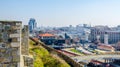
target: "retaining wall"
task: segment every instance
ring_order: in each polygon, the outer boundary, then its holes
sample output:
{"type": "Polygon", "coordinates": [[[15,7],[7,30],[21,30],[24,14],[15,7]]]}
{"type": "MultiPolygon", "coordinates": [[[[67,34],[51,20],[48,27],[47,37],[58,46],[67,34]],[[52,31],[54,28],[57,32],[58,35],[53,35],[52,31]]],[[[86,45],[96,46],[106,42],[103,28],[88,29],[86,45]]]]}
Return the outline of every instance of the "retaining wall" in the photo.
{"type": "Polygon", "coordinates": [[[84,67],[84,65],[83,65],[79,63],[78,63],[69,57],[60,52],[57,51],[57,50],[47,46],[43,43],[33,39],[34,38],[28,37],[37,44],[39,45],[39,44],[45,48],[51,53],[53,53],[57,55],[67,62],[71,67],[84,67]]]}

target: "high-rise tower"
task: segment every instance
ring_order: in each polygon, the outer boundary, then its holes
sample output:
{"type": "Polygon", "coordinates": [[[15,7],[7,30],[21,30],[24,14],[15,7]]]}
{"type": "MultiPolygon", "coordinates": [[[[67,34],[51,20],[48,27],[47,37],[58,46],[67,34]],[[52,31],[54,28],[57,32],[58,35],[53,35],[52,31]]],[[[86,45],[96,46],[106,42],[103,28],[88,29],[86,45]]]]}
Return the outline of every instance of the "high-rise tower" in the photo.
{"type": "Polygon", "coordinates": [[[34,18],[30,18],[28,25],[29,25],[29,32],[32,33],[33,33],[35,29],[37,26],[36,20],[34,18]]]}

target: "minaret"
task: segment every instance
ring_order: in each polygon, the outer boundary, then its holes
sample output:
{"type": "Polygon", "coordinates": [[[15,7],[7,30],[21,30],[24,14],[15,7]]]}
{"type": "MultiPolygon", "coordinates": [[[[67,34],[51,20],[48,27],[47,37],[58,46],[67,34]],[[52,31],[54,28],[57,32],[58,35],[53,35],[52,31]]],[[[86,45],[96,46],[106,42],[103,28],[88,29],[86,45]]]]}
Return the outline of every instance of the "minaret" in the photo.
{"type": "Polygon", "coordinates": [[[104,37],[104,44],[108,44],[108,36],[107,32],[105,32],[104,37]]]}

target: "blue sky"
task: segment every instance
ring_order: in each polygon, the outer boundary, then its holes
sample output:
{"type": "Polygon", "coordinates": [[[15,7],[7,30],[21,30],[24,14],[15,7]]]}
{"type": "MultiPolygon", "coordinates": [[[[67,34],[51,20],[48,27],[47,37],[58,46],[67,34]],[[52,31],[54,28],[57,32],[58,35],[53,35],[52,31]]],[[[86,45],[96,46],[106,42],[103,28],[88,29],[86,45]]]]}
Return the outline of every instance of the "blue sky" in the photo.
{"type": "Polygon", "coordinates": [[[74,26],[78,24],[86,23],[90,24],[90,22],[93,26],[96,25],[101,25],[116,26],[120,24],[120,0],[0,0],[0,20],[19,20],[23,22],[23,24],[27,24],[30,18],[35,18],[38,24],[38,26],[65,26],[72,25],[74,26]]]}

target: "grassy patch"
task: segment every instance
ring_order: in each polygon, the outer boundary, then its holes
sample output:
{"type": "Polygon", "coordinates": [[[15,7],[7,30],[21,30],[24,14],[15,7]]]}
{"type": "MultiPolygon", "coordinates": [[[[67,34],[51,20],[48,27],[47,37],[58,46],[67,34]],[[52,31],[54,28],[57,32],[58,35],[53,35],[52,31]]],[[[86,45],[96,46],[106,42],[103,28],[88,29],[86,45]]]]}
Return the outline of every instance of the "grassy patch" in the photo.
{"type": "Polygon", "coordinates": [[[44,65],[42,59],[40,57],[36,56],[34,60],[34,67],[44,67],[44,65]]]}
{"type": "Polygon", "coordinates": [[[37,46],[33,45],[34,43],[34,42],[30,40],[30,52],[33,56],[34,54],[34,67],[70,67],[66,62],[57,56],[55,54],[54,56],[52,52],[52,54],[47,51],[46,49],[41,46],[37,46]]]}
{"type": "Polygon", "coordinates": [[[66,62],[57,56],[51,55],[47,56],[44,56],[46,57],[42,58],[44,63],[44,67],[70,67],[66,62]]]}
{"type": "Polygon", "coordinates": [[[75,53],[83,54],[83,53],[75,49],[71,49],[69,50],[75,53]]]}
{"type": "Polygon", "coordinates": [[[36,43],[31,40],[29,40],[29,48],[33,48],[34,47],[33,43],[34,44],[36,43]]]}
{"type": "Polygon", "coordinates": [[[48,56],[49,54],[49,52],[47,50],[40,46],[36,47],[35,47],[31,49],[35,54],[41,57],[48,56]]]}

